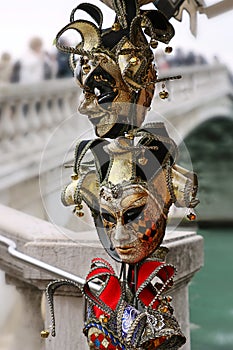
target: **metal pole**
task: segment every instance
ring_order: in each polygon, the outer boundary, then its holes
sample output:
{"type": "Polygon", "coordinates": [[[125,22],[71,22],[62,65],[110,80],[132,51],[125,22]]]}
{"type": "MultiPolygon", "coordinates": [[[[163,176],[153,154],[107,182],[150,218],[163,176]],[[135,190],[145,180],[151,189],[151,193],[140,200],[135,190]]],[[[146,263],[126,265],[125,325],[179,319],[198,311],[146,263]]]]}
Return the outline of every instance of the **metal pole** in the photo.
{"type": "MultiPolygon", "coordinates": [[[[18,251],[17,252],[17,247],[15,242],[12,240],[0,235],[0,243],[1,243],[5,244],[8,248],[8,253],[12,256],[33,266],[38,267],[48,272],[50,272],[58,276],[66,279],[71,280],[83,286],[86,282],[84,279],[61,269],[55,267],[37,259],[25,254],[18,251]]],[[[90,281],[89,286],[90,288],[96,291],[99,291],[100,287],[100,286],[90,281]]]]}

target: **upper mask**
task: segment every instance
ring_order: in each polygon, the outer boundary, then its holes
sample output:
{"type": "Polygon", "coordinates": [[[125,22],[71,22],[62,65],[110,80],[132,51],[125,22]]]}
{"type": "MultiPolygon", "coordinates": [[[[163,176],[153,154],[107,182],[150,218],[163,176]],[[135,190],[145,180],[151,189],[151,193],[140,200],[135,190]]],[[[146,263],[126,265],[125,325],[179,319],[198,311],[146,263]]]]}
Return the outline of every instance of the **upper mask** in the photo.
{"type": "Polygon", "coordinates": [[[102,29],[102,13],[97,6],[90,4],[81,4],[72,11],[69,24],[64,27],[57,35],[55,41],[58,49],[71,54],[70,62],[77,82],[84,93],[83,98],[78,109],[81,114],[86,114],[94,127],[97,136],[102,137],[114,138],[122,135],[133,127],[140,127],[144,120],[146,110],[151,104],[157,79],[157,70],[154,63],[154,56],[151,48],[155,48],[158,42],[168,43],[174,34],[174,29],[163,14],[157,10],[141,11],[140,6],[136,0],[130,2],[114,0],[112,5],[116,13],[115,21],[111,28],[102,29]],[[81,35],[82,40],[72,47],[62,45],[60,39],[63,34],[72,29],[81,35]],[[94,22],[80,19],[75,20],[76,12],[81,10],[87,12],[94,22]],[[131,104],[145,107],[132,110],[127,107],[131,104]]]}

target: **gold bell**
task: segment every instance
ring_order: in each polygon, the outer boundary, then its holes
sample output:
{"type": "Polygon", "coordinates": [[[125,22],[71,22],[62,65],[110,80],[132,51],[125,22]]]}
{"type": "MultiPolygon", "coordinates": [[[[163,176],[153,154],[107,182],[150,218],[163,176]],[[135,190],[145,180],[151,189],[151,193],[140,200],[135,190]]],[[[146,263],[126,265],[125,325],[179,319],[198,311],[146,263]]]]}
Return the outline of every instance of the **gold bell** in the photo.
{"type": "Polygon", "coordinates": [[[125,139],[126,138],[130,140],[133,140],[134,139],[134,135],[131,133],[125,133],[124,137],[125,135],[125,139]]]}
{"type": "Polygon", "coordinates": [[[83,209],[83,205],[81,204],[79,204],[75,206],[75,210],[79,210],[83,209]]]}
{"type": "Polygon", "coordinates": [[[147,164],[148,160],[147,158],[143,157],[138,159],[139,164],[143,166],[147,164]]]}
{"type": "Polygon", "coordinates": [[[146,27],[146,20],[143,18],[141,22],[141,27],[144,28],[146,27]]]}
{"type": "Polygon", "coordinates": [[[129,61],[130,65],[135,66],[137,65],[139,61],[137,57],[133,56],[135,57],[132,57],[129,61]]]}
{"type": "Polygon", "coordinates": [[[159,93],[159,97],[162,99],[167,99],[169,97],[169,93],[166,91],[164,90],[159,93]]]}
{"type": "Polygon", "coordinates": [[[165,53],[166,53],[170,54],[173,50],[173,48],[169,46],[168,45],[165,49],[165,53]]]}
{"type": "Polygon", "coordinates": [[[108,317],[106,315],[102,314],[101,316],[100,314],[99,321],[102,323],[107,323],[108,321],[108,317]]]}
{"type": "Polygon", "coordinates": [[[40,334],[42,339],[43,337],[45,339],[46,337],[47,339],[50,333],[48,330],[42,330],[40,334]]]}
{"type": "Polygon", "coordinates": [[[154,49],[158,47],[158,41],[154,39],[151,39],[150,44],[150,46],[154,49]]]}
{"type": "Polygon", "coordinates": [[[161,312],[166,313],[168,312],[169,308],[168,307],[164,305],[164,307],[163,305],[160,309],[161,312]]]}
{"type": "Polygon", "coordinates": [[[86,64],[82,66],[82,69],[85,74],[88,74],[89,73],[91,69],[90,65],[86,64]]]}
{"type": "Polygon", "coordinates": [[[119,23],[117,22],[115,22],[112,26],[112,30],[115,31],[119,31],[120,29],[121,28],[119,23]]]}
{"type": "Polygon", "coordinates": [[[74,180],[78,180],[79,176],[78,178],[78,174],[75,174],[75,173],[71,175],[71,179],[74,180]]]}
{"type": "Polygon", "coordinates": [[[169,296],[164,297],[166,298],[167,302],[169,302],[169,304],[172,300],[172,298],[173,297],[169,296]]]}
{"type": "Polygon", "coordinates": [[[138,159],[138,163],[143,166],[147,164],[148,160],[145,156],[145,150],[142,151],[142,156],[138,159]]]}
{"type": "Polygon", "coordinates": [[[81,203],[77,205],[76,205],[74,209],[73,208],[73,212],[76,216],[80,217],[83,217],[84,216],[84,212],[80,211],[83,209],[83,205],[81,203]]]}
{"type": "Polygon", "coordinates": [[[187,216],[187,217],[190,221],[194,221],[196,219],[196,215],[194,213],[190,212],[187,216]]]}

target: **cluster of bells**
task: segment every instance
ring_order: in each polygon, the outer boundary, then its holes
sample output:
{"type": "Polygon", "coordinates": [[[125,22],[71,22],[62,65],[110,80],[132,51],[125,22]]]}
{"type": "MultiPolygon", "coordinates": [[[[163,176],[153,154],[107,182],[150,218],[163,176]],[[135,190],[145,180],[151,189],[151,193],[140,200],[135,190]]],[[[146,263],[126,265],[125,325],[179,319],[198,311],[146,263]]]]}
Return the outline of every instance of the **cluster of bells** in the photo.
{"type": "MultiPolygon", "coordinates": [[[[162,99],[166,99],[170,96],[169,95],[168,91],[165,90],[165,85],[163,82],[162,87],[163,90],[159,93],[159,97],[162,99]]],[[[158,41],[154,39],[151,39],[150,44],[151,48],[156,49],[158,46],[158,41]]],[[[167,46],[165,49],[165,53],[169,54],[172,53],[173,50],[171,46],[167,46]]]]}
{"type": "MultiPolygon", "coordinates": [[[[167,92],[165,89],[165,84],[162,84],[162,88],[163,90],[159,93],[159,97],[164,100],[165,98],[166,100],[169,96],[168,90],[167,92]]],[[[152,38],[149,45],[150,45],[152,49],[156,49],[158,46],[158,42],[157,40],[152,38]]],[[[121,27],[119,23],[117,22],[115,22],[112,26],[112,30],[115,31],[119,31],[121,27]]],[[[137,57],[133,57],[130,59],[130,63],[132,66],[136,66],[138,63],[138,59],[137,57]]],[[[172,53],[173,49],[171,46],[167,46],[164,51],[168,54],[172,53]]],[[[142,26],[143,28],[143,23],[142,26]]]]}

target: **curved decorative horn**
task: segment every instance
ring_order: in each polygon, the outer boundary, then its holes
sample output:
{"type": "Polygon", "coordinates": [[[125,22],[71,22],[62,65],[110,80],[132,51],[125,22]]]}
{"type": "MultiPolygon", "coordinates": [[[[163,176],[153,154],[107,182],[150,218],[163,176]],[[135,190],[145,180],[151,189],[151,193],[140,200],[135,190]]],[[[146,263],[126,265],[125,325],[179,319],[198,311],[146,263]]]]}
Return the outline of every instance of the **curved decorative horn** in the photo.
{"type": "Polygon", "coordinates": [[[172,25],[163,14],[163,13],[157,10],[151,10],[147,11],[143,11],[142,13],[143,19],[144,24],[145,22],[145,34],[149,35],[150,37],[155,39],[166,44],[171,40],[175,33],[174,29],[172,25]]]}
{"type": "Polygon", "coordinates": [[[101,10],[96,6],[92,4],[86,3],[82,3],[72,10],[70,17],[70,22],[74,22],[75,21],[74,16],[77,10],[81,10],[86,12],[89,16],[91,16],[94,21],[98,24],[99,28],[101,28],[103,23],[103,15],[101,10]]]}
{"type": "Polygon", "coordinates": [[[60,50],[64,52],[83,55],[84,54],[88,52],[92,51],[93,48],[97,48],[101,43],[101,34],[99,29],[92,23],[88,21],[81,20],[77,20],[67,25],[63,28],[60,30],[55,39],[55,43],[57,48],[60,50]],[[77,31],[81,35],[82,41],[74,47],[62,45],[59,41],[61,35],[65,33],[68,29],[73,29],[77,31]]]}
{"type": "Polygon", "coordinates": [[[141,25],[143,18],[142,16],[138,16],[133,19],[133,20],[130,27],[130,39],[132,43],[136,46],[140,47],[144,44],[146,46],[148,46],[148,43],[146,37],[143,32],[141,25]]]}

